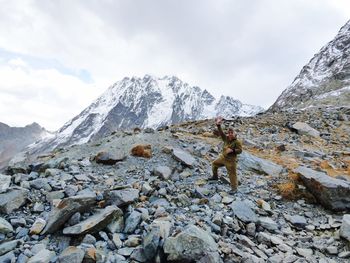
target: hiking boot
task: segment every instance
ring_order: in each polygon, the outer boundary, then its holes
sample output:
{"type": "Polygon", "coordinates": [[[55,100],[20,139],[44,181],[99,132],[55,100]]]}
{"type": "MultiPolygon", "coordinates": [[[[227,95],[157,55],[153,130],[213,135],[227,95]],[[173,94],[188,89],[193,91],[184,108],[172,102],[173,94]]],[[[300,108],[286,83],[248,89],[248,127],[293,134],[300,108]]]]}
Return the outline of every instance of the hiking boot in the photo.
{"type": "Polygon", "coordinates": [[[227,193],[230,195],[235,195],[237,193],[237,189],[232,189],[227,193]]]}

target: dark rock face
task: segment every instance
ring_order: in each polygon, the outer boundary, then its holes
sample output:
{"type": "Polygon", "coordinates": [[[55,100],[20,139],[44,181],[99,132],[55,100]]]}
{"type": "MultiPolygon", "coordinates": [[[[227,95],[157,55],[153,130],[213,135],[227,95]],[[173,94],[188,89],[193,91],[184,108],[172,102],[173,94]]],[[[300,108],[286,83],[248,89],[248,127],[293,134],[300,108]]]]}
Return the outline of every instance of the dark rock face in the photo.
{"type": "Polygon", "coordinates": [[[17,153],[21,151],[27,146],[32,143],[42,138],[47,132],[41,126],[36,123],[31,124],[24,127],[11,127],[5,124],[0,122],[0,169],[6,166],[11,158],[17,153]]]}
{"type": "Polygon", "coordinates": [[[346,106],[350,105],[350,87],[349,89],[350,80],[350,20],[342,27],[336,37],[321,49],[301,71],[290,86],[283,92],[269,110],[272,111],[285,110],[291,108],[303,108],[311,106],[327,105],[342,106],[346,106]]]}
{"type": "Polygon", "coordinates": [[[294,171],[299,174],[301,179],[307,188],[322,205],[327,208],[335,211],[339,211],[350,210],[350,182],[342,180],[333,178],[324,173],[315,171],[309,168],[303,167],[299,167],[294,171]]]}

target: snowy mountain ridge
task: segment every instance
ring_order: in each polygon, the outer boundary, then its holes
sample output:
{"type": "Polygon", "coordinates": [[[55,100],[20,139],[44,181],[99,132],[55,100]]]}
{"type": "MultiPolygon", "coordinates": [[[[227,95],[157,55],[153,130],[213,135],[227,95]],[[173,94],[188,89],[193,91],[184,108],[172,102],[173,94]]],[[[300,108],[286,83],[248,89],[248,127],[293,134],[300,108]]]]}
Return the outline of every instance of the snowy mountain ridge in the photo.
{"type": "Polygon", "coordinates": [[[210,118],[220,115],[227,117],[231,117],[236,115],[243,116],[250,116],[255,114],[264,110],[263,108],[256,106],[245,104],[228,96],[222,96],[218,99],[211,95],[207,90],[203,90],[198,87],[193,87],[174,76],[166,76],[162,78],[157,78],[146,74],[143,78],[134,77],[130,78],[127,77],[111,86],[97,99],[88,107],[58,130],[53,138],[49,138],[31,146],[33,149],[42,148],[54,149],[59,146],[64,146],[84,143],[109,134],[115,130],[126,129],[137,127],[144,128],[149,127],[154,129],[163,126],[190,120],[196,120],[210,118]]]}
{"type": "Polygon", "coordinates": [[[350,21],[348,21],[340,30],[334,39],[326,45],[312,58],[308,64],[304,66],[300,73],[294,80],[290,86],[281,94],[275,103],[269,109],[274,111],[291,108],[305,108],[315,106],[338,105],[336,106],[350,105],[350,21]]]}

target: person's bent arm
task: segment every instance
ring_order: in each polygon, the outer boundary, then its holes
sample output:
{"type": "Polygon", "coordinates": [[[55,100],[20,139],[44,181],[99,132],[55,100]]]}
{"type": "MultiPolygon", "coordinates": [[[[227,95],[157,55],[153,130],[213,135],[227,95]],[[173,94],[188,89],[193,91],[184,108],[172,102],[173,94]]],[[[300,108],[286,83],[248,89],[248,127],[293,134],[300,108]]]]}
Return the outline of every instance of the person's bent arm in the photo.
{"type": "Polygon", "coordinates": [[[221,136],[222,140],[226,141],[227,137],[226,139],[226,136],[222,130],[221,125],[222,124],[217,124],[218,131],[220,136],[221,136]]]}

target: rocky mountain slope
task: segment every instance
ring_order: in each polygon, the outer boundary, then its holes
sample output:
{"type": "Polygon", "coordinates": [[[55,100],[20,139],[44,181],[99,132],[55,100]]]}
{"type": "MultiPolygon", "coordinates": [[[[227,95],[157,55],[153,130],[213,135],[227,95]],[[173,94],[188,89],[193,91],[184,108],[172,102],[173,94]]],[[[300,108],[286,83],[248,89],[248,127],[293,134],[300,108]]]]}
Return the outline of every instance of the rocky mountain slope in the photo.
{"type": "Polygon", "coordinates": [[[349,247],[350,233],[349,197],[350,193],[350,107],[297,110],[285,113],[268,113],[252,117],[238,117],[224,121],[224,128],[234,124],[245,149],[239,158],[238,167],[240,184],[238,192],[234,195],[227,194],[230,188],[226,183],[227,174],[224,168],[220,170],[222,180],[209,183],[207,179],[211,172],[210,162],[219,155],[221,149],[220,140],[215,135],[214,120],[192,121],[172,126],[168,129],[155,130],[151,129],[119,131],[92,142],[57,150],[28,164],[20,163],[10,166],[6,175],[1,175],[0,212],[0,262],[74,262],[115,262],[348,262],[350,257],[349,247]]]}
{"type": "Polygon", "coordinates": [[[48,132],[37,123],[33,123],[24,127],[11,127],[5,124],[0,122],[0,169],[4,167],[13,156],[23,150],[25,147],[46,136],[48,132]]]}
{"type": "Polygon", "coordinates": [[[321,49],[301,71],[290,86],[281,94],[275,103],[271,106],[270,110],[275,111],[293,108],[304,108],[312,106],[333,105],[339,106],[343,105],[346,106],[350,105],[350,20],[342,27],[336,37],[321,49]]]}
{"type": "Polygon", "coordinates": [[[76,144],[81,144],[107,135],[116,130],[135,127],[145,128],[144,127],[156,128],[189,120],[195,120],[208,118],[212,118],[218,114],[228,117],[236,115],[245,116],[253,115],[264,110],[260,107],[244,104],[239,101],[227,96],[222,96],[218,99],[214,98],[209,92],[198,87],[193,87],[177,78],[178,77],[168,77],[158,78],[147,75],[142,78],[125,78],[113,85],[103,94],[87,108],[81,113],[65,124],[57,133],[55,137],[45,140],[33,148],[37,151],[42,151],[47,149],[52,150],[53,148],[76,144]]]}

